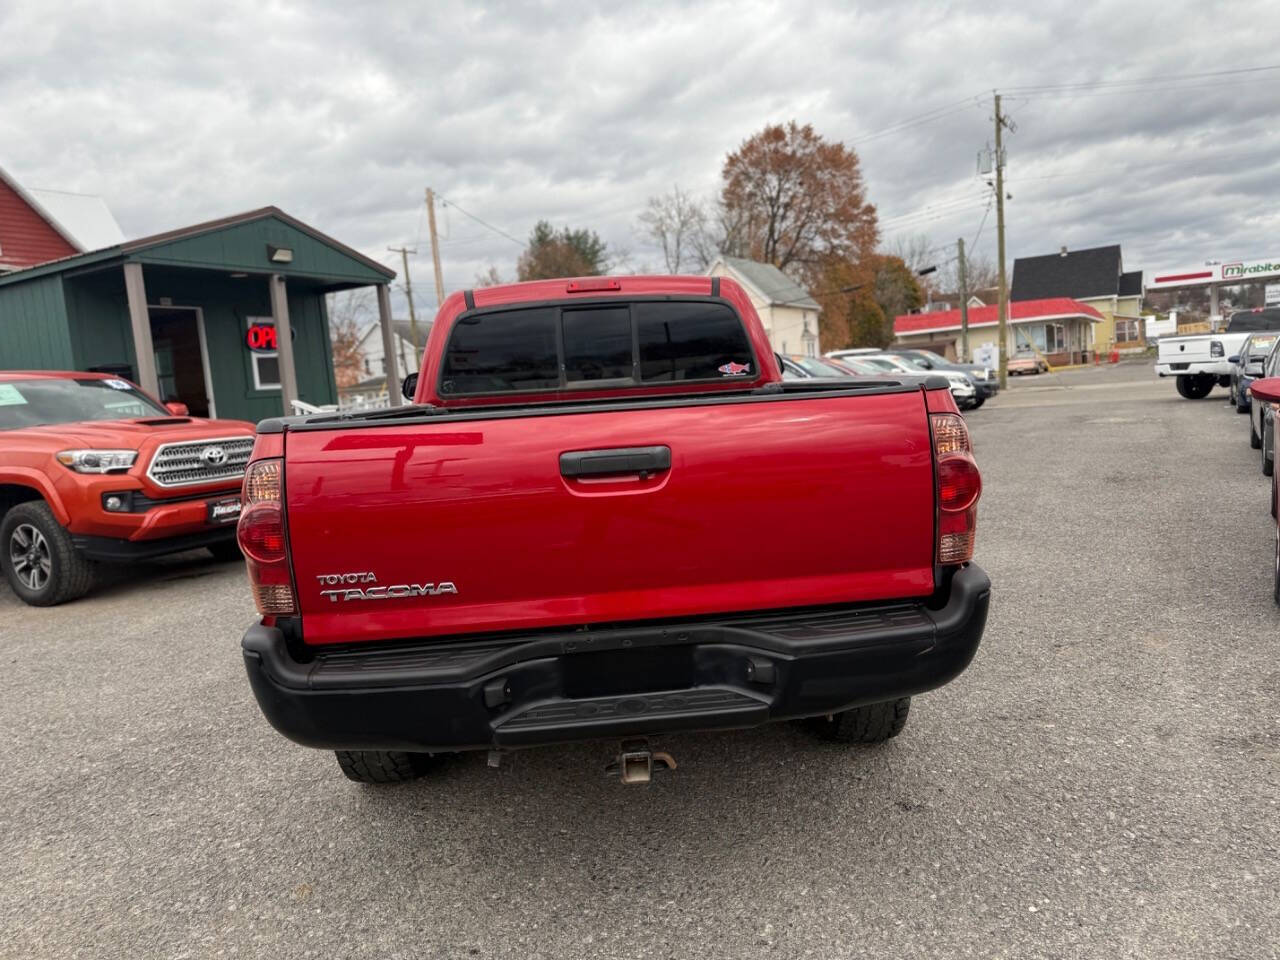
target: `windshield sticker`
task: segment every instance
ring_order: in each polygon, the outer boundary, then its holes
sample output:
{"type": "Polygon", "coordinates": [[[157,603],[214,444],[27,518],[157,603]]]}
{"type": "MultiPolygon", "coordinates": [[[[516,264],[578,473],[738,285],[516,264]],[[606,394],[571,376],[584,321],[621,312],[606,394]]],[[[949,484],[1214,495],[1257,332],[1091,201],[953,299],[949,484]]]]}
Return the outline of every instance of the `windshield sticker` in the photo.
{"type": "Polygon", "coordinates": [[[735,362],[730,362],[716,368],[723,376],[739,376],[747,373],[750,369],[750,364],[742,364],[735,362]]]}
{"type": "Polygon", "coordinates": [[[124,380],[116,379],[104,379],[103,383],[112,388],[118,390],[127,391],[132,389],[130,384],[124,380]]]}
{"type": "Polygon", "coordinates": [[[24,405],[28,402],[19,391],[15,385],[0,383],[0,405],[24,405]]]}

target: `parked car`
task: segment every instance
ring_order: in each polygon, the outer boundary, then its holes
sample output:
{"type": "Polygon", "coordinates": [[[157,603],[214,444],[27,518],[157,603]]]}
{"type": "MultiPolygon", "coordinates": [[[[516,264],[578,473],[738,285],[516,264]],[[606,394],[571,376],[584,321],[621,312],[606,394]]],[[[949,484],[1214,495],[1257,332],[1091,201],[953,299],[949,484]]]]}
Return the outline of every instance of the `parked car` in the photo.
{"type": "MultiPolygon", "coordinates": [[[[1268,369],[1263,377],[1255,379],[1249,388],[1253,398],[1252,409],[1265,408],[1270,409],[1273,405],[1280,404],[1280,376],[1276,376],[1273,370],[1268,369]]],[[[1273,570],[1273,601],[1280,607],[1280,519],[1279,491],[1273,470],[1270,497],[1270,508],[1273,519],[1276,523],[1275,536],[1275,548],[1273,570]]],[[[1271,436],[1264,445],[1275,450],[1275,437],[1271,436]]],[[[1278,351],[1274,346],[1268,360],[1269,365],[1278,351]]],[[[1274,434],[1275,427],[1273,418],[1268,432],[1274,434]]]]}
{"type": "MultiPolygon", "coordinates": [[[[1252,448],[1260,450],[1261,465],[1264,476],[1271,476],[1274,469],[1275,449],[1273,431],[1274,411],[1271,404],[1266,402],[1259,403],[1251,401],[1256,395],[1252,382],[1248,388],[1251,399],[1249,412],[1250,422],[1250,444],[1252,448]]],[[[1263,378],[1271,378],[1280,376],[1280,336],[1263,361],[1259,376],[1263,378]]]]}
{"type": "Polygon", "coordinates": [[[1250,400],[1248,388],[1254,378],[1260,375],[1268,353],[1280,338],[1280,334],[1272,333],[1255,333],[1248,336],[1240,348],[1240,353],[1227,358],[1232,367],[1230,378],[1230,400],[1239,413],[1250,413],[1250,400]]]}
{"type": "Polygon", "coordinates": [[[91,589],[96,561],[116,563],[204,547],[221,559],[239,558],[234,528],[240,512],[240,484],[253,443],[253,426],[245,421],[192,419],[183,404],[162,405],[130,382],[112,375],[80,372],[0,372],[0,566],[17,597],[30,605],[47,606],[75,599],[91,589]]]}
{"type": "Polygon", "coordinates": [[[848,358],[876,354],[882,352],[880,348],[870,347],[868,348],[845,348],[829,351],[823,355],[831,359],[836,359],[843,360],[848,358]]]}
{"type": "Polygon", "coordinates": [[[796,379],[830,377],[841,377],[854,375],[854,371],[849,367],[836,362],[817,357],[798,355],[781,355],[784,379],[796,379]]]}
{"type": "Polygon", "coordinates": [[[669,732],[750,727],[774,720],[808,718],[821,735],[843,743],[880,743],[903,730],[912,696],[949,682],[969,664],[982,635],[991,584],[972,560],[980,480],[964,422],[942,377],[784,379],[745,290],[728,278],[649,276],[540,281],[459,292],[442,303],[419,372],[406,379],[413,406],[360,414],[303,416],[262,421],[246,476],[239,534],[260,619],[241,642],[249,681],[263,713],[278,731],[304,745],[335,750],[344,774],[362,783],[404,780],[426,771],[430,754],[617,738],[623,779],[645,780],[662,756],[634,739],[669,732]],[[864,531],[854,551],[844,531],[851,523],[864,531]]]}
{"type": "MultiPolygon", "coordinates": [[[[961,410],[974,409],[980,406],[977,389],[973,381],[968,375],[958,371],[940,370],[936,374],[947,379],[956,402],[961,410]]],[[[881,353],[880,354],[859,356],[859,360],[865,363],[877,366],[884,370],[898,373],[919,375],[926,372],[920,366],[897,354],[881,353]]]]}
{"type": "Polygon", "coordinates": [[[999,380],[998,371],[984,364],[952,362],[932,351],[912,348],[895,348],[892,349],[895,355],[903,358],[928,371],[955,371],[963,373],[969,377],[975,385],[977,397],[975,407],[979,407],[988,399],[997,395],[999,388],[999,380]]]}
{"type": "Polygon", "coordinates": [[[1162,338],[1159,343],[1155,372],[1160,377],[1175,377],[1178,394],[1189,399],[1205,398],[1215,385],[1229,386],[1232,367],[1229,358],[1237,354],[1250,333],[1280,331],[1280,308],[1272,307],[1238,311],[1230,316],[1224,331],[1199,335],[1162,338]]]}
{"type": "Polygon", "coordinates": [[[1033,353],[1026,353],[1016,355],[1008,360],[1006,371],[1010,375],[1017,375],[1038,374],[1048,372],[1049,368],[1048,363],[1033,353]]]}

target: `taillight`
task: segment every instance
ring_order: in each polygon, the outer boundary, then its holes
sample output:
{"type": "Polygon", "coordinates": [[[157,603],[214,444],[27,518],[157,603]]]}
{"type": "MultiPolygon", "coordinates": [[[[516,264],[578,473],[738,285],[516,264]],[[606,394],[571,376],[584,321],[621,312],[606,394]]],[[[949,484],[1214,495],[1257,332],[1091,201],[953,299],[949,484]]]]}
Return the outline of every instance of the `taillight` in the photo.
{"type": "Polygon", "coordinates": [[[276,458],[254,461],[248,465],[242,487],[243,507],[237,530],[238,541],[245,558],[250,583],[257,608],[264,615],[292,614],[297,610],[289,563],[287,544],[287,531],[283,508],[282,459],[276,458]]]}
{"type": "Polygon", "coordinates": [[[950,413],[931,414],[934,459],[937,473],[938,522],[937,562],[941,564],[957,564],[969,561],[973,555],[976,533],[976,505],[981,492],[981,478],[972,454],[968,428],[961,416],[950,413]]]}

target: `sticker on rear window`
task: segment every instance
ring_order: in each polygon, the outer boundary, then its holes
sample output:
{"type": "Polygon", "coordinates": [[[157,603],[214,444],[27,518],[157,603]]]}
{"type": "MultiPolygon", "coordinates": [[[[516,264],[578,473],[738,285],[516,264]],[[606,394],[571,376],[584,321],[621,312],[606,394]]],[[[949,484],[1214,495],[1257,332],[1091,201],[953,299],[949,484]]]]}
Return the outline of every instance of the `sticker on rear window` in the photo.
{"type": "Polygon", "coordinates": [[[742,364],[735,362],[730,362],[716,368],[723,376],[739,376],[747,373],[750,369],[750,364],[742,364]]]}
{"type": "Polygon", "coordinates": [[[24,405],[28,402],[14,385],[0,383],[0,405],[24,405]]]}
{"type": "Polygon", "coordinates": [[[131,386],[128,382],[118,379],[104,379],[103,383],[112,388],[118,390],[130,390],[131,386]]]}

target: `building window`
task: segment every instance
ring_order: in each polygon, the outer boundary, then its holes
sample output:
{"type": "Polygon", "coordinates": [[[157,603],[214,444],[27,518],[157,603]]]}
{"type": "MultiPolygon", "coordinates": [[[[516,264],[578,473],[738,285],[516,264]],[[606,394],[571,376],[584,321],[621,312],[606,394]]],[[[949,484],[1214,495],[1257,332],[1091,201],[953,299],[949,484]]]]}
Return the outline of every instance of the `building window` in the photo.
{"type": "MultiPolygon", "coordinates": [[[[281,390],[278,355],[277,351],[251,351],[250,355],[253,374],[254,388],[258,390],[281,390]]],[[[274,327],[274,317],[251,317],[246,318],[247,328],[261,325],[274,327]]]]}
{"type": "Polygon", "coordinates": [[[1067,347],[1066,333],[1064,325],[1055,323],[1046,323],[1045,330],[1046,353],[1055,353],[1064,352],[1067,347]]]}
{"type": "Polygon", "coordinates": [[[1116,324],[1116,343],[1133,343],[1138,342],[1140,338],[1139,331],[1139,321],[1136,319],[1125,319],[1117,318],[1115,322],[1116,324]]]}

